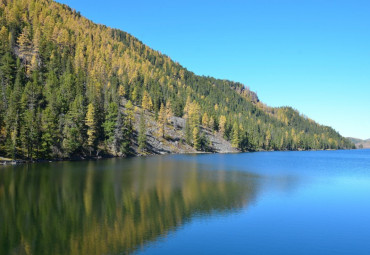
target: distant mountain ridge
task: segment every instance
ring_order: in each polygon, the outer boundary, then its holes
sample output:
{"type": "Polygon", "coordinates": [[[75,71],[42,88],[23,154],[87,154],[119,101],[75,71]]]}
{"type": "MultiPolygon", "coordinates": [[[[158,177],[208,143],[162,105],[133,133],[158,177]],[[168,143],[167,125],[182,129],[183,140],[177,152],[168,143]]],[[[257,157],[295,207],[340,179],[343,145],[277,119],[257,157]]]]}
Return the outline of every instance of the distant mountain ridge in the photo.
{"type": "Polygon", "coordinates": [[[361,139],[350,137],[348,137],[349,140],[355,144],[356,148],[370,148],[370,138],[368,139],[363,140],[361,139]]]}
{"type": "Polygon", "coordinates": [[[66,5],[49,0],[1,0],[0,8],[0,156],[24,159],[48,159],[83,158],[97,156],[122,156],[142,154],[152,154],[158,151],[157,146],[166,145],[165,154],[178,151],[172,147],[187,148],[180,152],[205,151],[225,151],[228,146],[225,141],[236,151],[341,149],[355,147],[352,143],[330,127],[319,124],[290,107],[270,107],[260,102],[256,94],[240,83],[196,75],[161,53],[152,49],[126,32],[94,23],[66,5]],[[185,125],[175,125],[174,118],[185,125]]]}

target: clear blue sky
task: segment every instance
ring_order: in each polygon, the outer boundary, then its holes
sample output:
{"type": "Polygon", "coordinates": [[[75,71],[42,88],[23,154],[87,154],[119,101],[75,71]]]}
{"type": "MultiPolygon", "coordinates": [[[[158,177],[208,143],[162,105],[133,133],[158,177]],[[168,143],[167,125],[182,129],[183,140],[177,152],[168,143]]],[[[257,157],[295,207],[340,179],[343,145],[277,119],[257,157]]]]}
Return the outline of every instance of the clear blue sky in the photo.
{"type": "Polygon", "coordinates": [[[305,1],[295,0],[275,0],[235,1],[231,0],[143,1],[137,0],[133,1],[111,0],[102,1],[80,0],[60,0],[95,22],[126,31],[135,36],[149,46],[164,53],[196,74],[228,79],[241,82],[257,92],[261,101],[271,106],[290,105],[319,123],[331,126],[343,135],[361,138],[370,138],[370,1],[310,0],[305,1]]]}

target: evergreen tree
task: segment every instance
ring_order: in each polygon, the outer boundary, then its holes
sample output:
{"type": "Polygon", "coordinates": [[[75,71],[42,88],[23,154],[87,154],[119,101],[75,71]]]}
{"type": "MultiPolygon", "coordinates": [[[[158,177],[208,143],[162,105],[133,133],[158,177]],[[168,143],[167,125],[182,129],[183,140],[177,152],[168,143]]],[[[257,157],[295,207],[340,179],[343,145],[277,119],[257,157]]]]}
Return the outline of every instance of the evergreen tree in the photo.
{"type": "Polygon", "coordinates": [[[192,131],[189,120],[187,119],[185,119],[185,140],[187,144],[191,145],[192,143],[192,131]]]}
{"type": "Polygon", "coordinates": [[[23,123],[21,126],[21,134],[22,148],[25,153],[26,153],[26,157],[32,160],[35,158],[35,148],[37,148],[37,127],[38,123],[36,121],[36,114],[35,109],[31,108],[32,109],[28,109],[24,112],[23,119],[23,123]]]}
{"type": "Polygon", "coordinates": [[[53,148],[57,141],[58,140],[57,135],[59,133],[55,132],[57,129],[57,122],[56,124],[57,117],[55,113],[51,107],[48,107],[43,111],[41,120],[42,136],[41,141],[42,139],[42,151],[45,158],[51,158],[55,155],[52,155],[53,148]]]}
{"type": "MultiPolygon", "coordinates": [[[[83,98],[81,95],[75,97],[75,100],[71,105],[69,110],[66,116],[63,131],[63,138],[62,147],[67,156],[70,156],[74,154],[78,151],[81,150],[85,140],[85,133],[86,131],[84,126],[85,118],[85,114],[83,98]]],[[[88,116],[91,118],[94,116],[88,116]]]]}
{"type": "Polygon", "coordinates": [[[126,151],[126,149],[123,149],[124,139],[124,122],[123,117],[121,111],[118,111],[117,118],[114,128],[113,134],[112,145],[112,150],[113,154],[117,156],[121,153],[127,152],[126,151]]]}
{"type": "Polygon", "coordinates": [[[123,120],[123,139],[120,147],[121,149],[121,153],[125,155],[129,155],[130,153],[131,142],[133,134],[133,124],[132,124],[134,120],[134,108],[130,100],[126,103],[125,108],[124,114],[125,112],[125,117],[123,120]]]}
{"type": "MultiPolygon", "coordinates": [[[[15,65],[15,62],[11,53],[10,52],[6,52],[3,56],[0,57],[1,61],[0,62],[0,76],[2,87],[5,89],[1,92],[6,93],[6,90],[11,88],[11,82],[12,82],[14,77],[13,77],[15,65]]],[[[6,101],[5,95],[6,96],[4,93],[3,97],[6,101]]],[[[9,96],[9,93],[6,95],[9,96]]]]}
{"type": "Polygon", "coordinates": [[[118,107],[117,103],[113,102],[111,102],[108,107],[107,113],[105,118],[105,122],[103,124],[104,132],[106,140],[106,145],[109,147],[111,147],[114,139],[114,136],[117,122],[118,114],[118,107]]]}

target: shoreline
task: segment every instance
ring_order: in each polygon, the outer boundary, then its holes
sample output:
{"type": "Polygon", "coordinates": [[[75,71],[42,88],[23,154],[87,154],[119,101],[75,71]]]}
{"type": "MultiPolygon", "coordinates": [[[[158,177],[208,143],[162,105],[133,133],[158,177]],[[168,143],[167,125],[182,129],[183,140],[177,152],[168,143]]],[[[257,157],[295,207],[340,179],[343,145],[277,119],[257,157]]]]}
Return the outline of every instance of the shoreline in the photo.
{"type": "MultiPolygon", "coordinates": [[[[113,156],[113,155],[85,157],[78,157],[62,159],[49,159],[29,160],[15,159],[15,160],[8,158],[0,157],[0,166],[20,165],[22,164],[45,163],[61,162],[72,161],[70,162],[77,161],[100,160],[104,159],[117,158],[124,158],[145,157],[163,155],[175,155],[198,154],[232,154],[247,153],[270,152],[297,152],[320,151],[328,151],[351,150],[367,150],[366,148],[362,149],[357,148],[355,149],[327,149],[305,150],[268,150],[248,151],[242,152],[242,151],[212,152],[187,152],[177,153],[155,154],[141,154],[122,157],[123,156],[113,156]]],[[[370,150],[370,148],[367,149],[370,150]]]]}

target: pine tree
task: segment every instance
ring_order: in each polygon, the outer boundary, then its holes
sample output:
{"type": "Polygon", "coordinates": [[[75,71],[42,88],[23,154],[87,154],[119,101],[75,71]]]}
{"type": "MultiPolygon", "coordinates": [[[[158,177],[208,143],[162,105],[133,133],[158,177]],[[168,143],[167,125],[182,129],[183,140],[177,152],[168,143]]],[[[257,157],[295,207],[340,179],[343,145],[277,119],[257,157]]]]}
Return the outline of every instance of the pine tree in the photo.
{"type": "MultiPolygon", "coordinates": [[[[4,115],[7,110],[9,106],[9,102],[12,91],[13,86],[12,82],[13,78],[14,66],[14,61],[11,54],[7,51],[2,57],[0,54],[0,127],[4,127],[5,125],[6,120],[4,115]]],[[[6,132],[5,130],[2,131],[6,132]]],[[[0,131],[2,134],[1,130],[0,131]]]]}
{"type": "Polygon", "coordinates": [[[190,124],[189,119],[185,119],[185,140],[187,144],[191,145],[192,143],[192,130],[190,124]]]}
{"type": "Polygon", "coordinates": [[[132,122],[134,121],[134,107],[131,102],[130,100],[126,103],[124,113],[125,114],[125,118],[123,118],[123,122],[122,135],[123,135],[121,144],[120,148],[120,152],[125,155],[129,155],[130,154],[131,142],[133,134],[133,126],[132,122]]]}
{"type": "Polygon", "coordinates": [[[57,117],[55,113],[51,107],[48,107],[43,111],[41,120],[42,136],[42,150],[44,157],[49,158],[53,157],[52,153],[53,145],[56,145],[55,144],[57,140],[57,133],[55,132],[57,129],[57,122],[56,124],[57,117]]]}
{"type": "Polygon", "coordinates": [[[32,75],[32,82],[28,81],[24,89],[21,100],[22,105],[23,109],[33,109],[38,107],[40,97],[41,97],[42,92],[42,88],[40,83],[39,82],[39,77],[38,72],[34,72],[32,75]]]}
{"type": "MultiPolygon", "coordinates": [[[[8,155],[11,155],[14,159],[18,154],[17,148],[20,142],[20,136],[21,112],[21,104],[20,104],[22,93],[22,81],[23,83],[21,72],[17,72],[16,79],[15,78],[14,88],[9,97],[8,103],[8,107],[6,110],[5,117],[5,121],[1,115],[1,110],[0,113],[0,123],[2,127],[4,127],[8,136],[7,138],[8,140],[7,144],[11,147],[8,155]]],[[[1,102],[5,104],[5,101],[1,102]]]]}
{"type": "Polygon", "coordinates": [[[18,136],[18,117],[17,117],[14,125],[12,130],[11,131],[10,135],[11,139],[11,143],[12,153],[11,152],[12,159],[16,159],[17,154],[18,136]]]}
{"type": "Polygon", "coordinates": [[[126,116],[123,121],[123,128],[122,133],[123,137],[120,148],[120,152],[124,155],[128,155],[132,152],[130,152],[132,141],[131,143],[133,131],[132,127],[129,123],[126,116]]]}
{"type": "Polygon", "coordinates": [[[122,153],[122,145],[124,142],[124,120],[121,111],[118,111],[117,118],[114,129],[113,137],[112,142],[112,150],[113,154],[117,156],[121,153],[122,153]]]}
{"type": "Polygon", "coordinates": [[[85,133],[85,126],[84,128],[85,117],[84,100],[82,95],[78,95],[72,103],[68,112],[66,115],[63,132],[63,136],[62,147],[67,157],[72,155],[81,149],[84,143],[85,133]]]}
{"type": "Polygon", "coordinates": [[[21,138],[23,150],[26,154],[29,159],[33,160],[35,156],[35,148],[37,148],[37,127],[39,123],[37,123],[36,118],[36,113],[35,109],[31,108],[32,109],[27,109],[24,113],[23,118],[23,122],[21,126],[21,138]]]}
{"type": "Polygon", "coordinates": [[[104,132],[106,141],[105,141],[107,146],[111,148],[114,137],[114,133],[118,116],[118,107],[117,103],[113,102],[111,102],[108,107],[107,113],[105,118],[105,122],[103,124],[104,132]]]}
{"type": "Polygon", "coordinates": [[[6,52],[0,59],[1,59],[0,64],[0,77],[2,85],[6,88],[5,89],[9,86],[14,77],[13,74],[14,74],[15,62],[11,53],[10,52],[6,52]]]}

